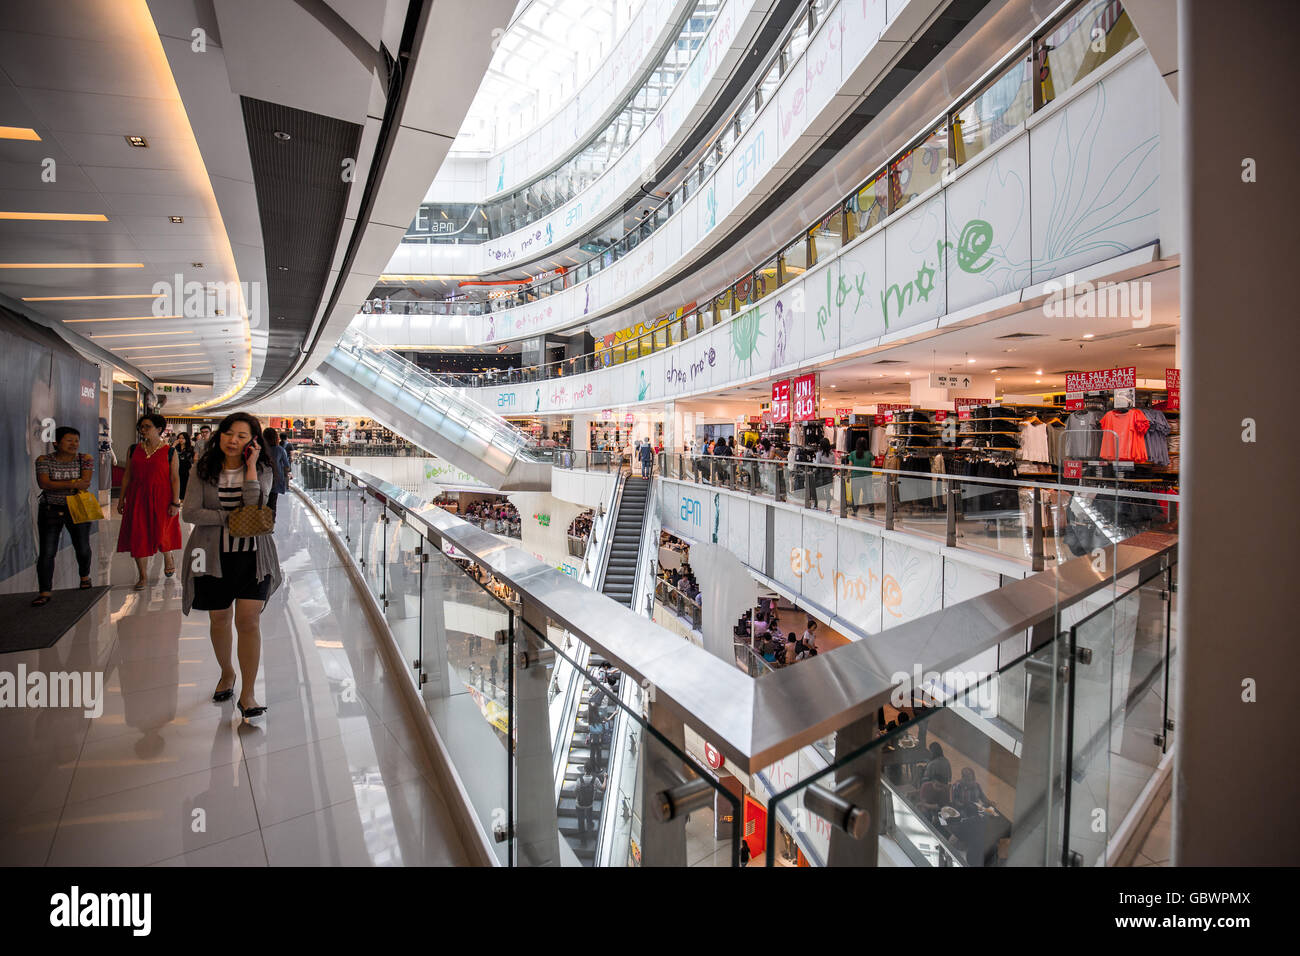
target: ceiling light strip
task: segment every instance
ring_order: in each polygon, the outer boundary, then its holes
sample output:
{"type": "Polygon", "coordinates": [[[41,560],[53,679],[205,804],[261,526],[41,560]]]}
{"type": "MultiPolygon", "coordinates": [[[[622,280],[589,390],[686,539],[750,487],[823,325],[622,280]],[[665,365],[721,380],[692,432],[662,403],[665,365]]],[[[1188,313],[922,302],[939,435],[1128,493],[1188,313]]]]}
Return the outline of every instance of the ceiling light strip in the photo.
{"type": "Polygon", "coordinates": [[[183,317],[179,314],[156,316],[152,315],[128,317],[102,318],[64,319],[63,322],[68,323],[101,322],[146,321],[162,319],[175,319],[183,317]]]}

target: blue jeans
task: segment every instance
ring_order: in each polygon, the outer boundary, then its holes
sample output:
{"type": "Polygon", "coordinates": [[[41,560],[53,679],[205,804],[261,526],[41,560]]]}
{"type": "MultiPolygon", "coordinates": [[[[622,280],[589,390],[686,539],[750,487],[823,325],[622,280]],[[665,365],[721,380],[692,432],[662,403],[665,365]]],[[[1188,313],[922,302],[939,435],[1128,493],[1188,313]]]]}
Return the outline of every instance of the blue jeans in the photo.
{"type": "Polygon", "coordinates": [[[77,560],[80,578],[87,578],[90,574],[92,555],[90,543],[90,522],[76,524],[67,509],[50,505],[42,501],[38,507],[38,526],[39,546],[37,563],[38,587],[40,592],[48,592],[52,590],[55,560],[64,527],[68,530],[77,560]]]}
{"type": "Polygon", "coordinates": [[[642,478],[649,479],[651,475],[651,461],[642,461],[642,478]]]}

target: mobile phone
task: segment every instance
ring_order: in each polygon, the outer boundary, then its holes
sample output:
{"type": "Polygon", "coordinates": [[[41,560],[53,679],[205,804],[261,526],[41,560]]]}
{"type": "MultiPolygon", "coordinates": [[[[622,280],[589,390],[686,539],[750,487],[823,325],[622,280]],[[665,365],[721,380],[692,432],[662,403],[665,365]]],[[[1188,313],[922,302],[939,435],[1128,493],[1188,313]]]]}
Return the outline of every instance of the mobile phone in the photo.
{"type": "Polygon", "coordinates": [[[250,441],[248,445],[246,445],[242,453],[242,456],[245,461],[249,458],[255,446],[255,441],[250,441]]]}

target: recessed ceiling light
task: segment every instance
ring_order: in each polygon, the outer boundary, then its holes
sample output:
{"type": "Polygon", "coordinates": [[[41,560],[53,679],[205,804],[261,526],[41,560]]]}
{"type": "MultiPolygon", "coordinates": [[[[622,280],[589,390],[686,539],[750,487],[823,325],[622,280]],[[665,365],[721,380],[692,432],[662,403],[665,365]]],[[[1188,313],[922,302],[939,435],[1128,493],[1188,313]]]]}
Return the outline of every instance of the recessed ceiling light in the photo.
{"type": "Polygon", "coordinates": [[[286,132],[277,130],[273,134],[275,138],[281,141],[289,141],[292,135],[286,132]]]}
{"type": "Polygon", "coordinates": [[[68,262],[64,263],[0,263],[0,269],[97,269],[120,268],[144,268],[144,263],[140,262],[130,263],[126,262],[118,263],[87,263],[68,262]]]}
{"type": "Polygon", "coordinates": [[[975,358],[971,358],[967,360],[969,364],[973,364],[977,362],[975,358]]]}
{"type": "Polygon", "coordinates": [[[29,141],[41,141],[40,136],[31,128],[0,126],[0,139],[24,140],[29,141]]]}
{"type": "Polygon", "coordinates": [[[276,268],[280,271],[288,271],[288,267],[284,266],[279,266],[276,268]]]}
{"type": "Polygon", "coordinates": [[[1092,333],[1085,333],[1082,337],[1085,339],[1090,339],[1094,338],[1094,334],[1092,333]]]}
{"type": "Polygon", "coordinates": [[[1036,375],[1040,375],[1043,374],[1041,369],[1037,369],[1035,373],[1036,375]]]}
{"type": "Polygon", "coordinates": [[[993,369],[991,370],[993,373],[997,373],[999,370],[997,369],[993,369]]]}
{"type": "Polygon", "coordinates": [[[94,318],[68,319],[62,320],[66,323],[101,322],[142,321],[149,321],[159,319],[171,319],[180,318],[181,314],[176,314],[157,316],[151,314],[142,316],[105,318],[94,318]]]}
{"type": "Polygon", "coordinates": [[[1001,381],[1001,378],[999,377],[994,379],[996,380],[994,381],[1001,381]]]}
{"type": "Polygon", "coordinates": [[[147,148],[148,146],[147,140],[143,136],[135,135],[128,135],[124,137],[130,146],[140,148],[147,148]]]}
{"type": "Polygon", "coordinates": [[[192,268],[203,268],[205,263],[200,262],[192,262],[191,265],[192,268]]]}
{"type": "Polygon", "coordinates": [[[104,222],[108,221],[106,215],[99,213],[61,213],[39,212],[20,212],[0,211],[0,220],[45,221],[65,221],[104,222]]]}
{"type": "Polygon", "coordinates": [[[178,224],[183,222],[184,218],[183,216],[170,216],[169,219],[171,223],[178,224]]]}

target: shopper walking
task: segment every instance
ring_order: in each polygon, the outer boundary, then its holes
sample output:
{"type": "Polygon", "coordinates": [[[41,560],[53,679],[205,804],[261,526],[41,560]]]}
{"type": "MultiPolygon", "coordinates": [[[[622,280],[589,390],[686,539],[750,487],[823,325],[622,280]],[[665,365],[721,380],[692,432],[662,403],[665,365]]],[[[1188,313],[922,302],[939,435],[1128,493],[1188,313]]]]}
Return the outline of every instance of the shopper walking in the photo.
{"type": "Polygon", "coordinates": [[[869,453],[867,438],[861,436],[856,439],[854,450],[849,457],[850,473],[850,503],[853,515],[856,516],[860,506],[867,503],[870,513],[874,515],[874,502],[869,493],[870,474],[866,469],[874,462],[869,453]]]}
{"type": "Polygon", "coordinates": [[[651,475],[652,466],[654,451],[648,439],[640,445],[639,451],[642,474],[642,479],[649,479],[651,475]]]}
{"type": "Polygon", "coordinates": [[[41,455],[35,461],[36,480],[41,492],[38,509],[38,548],[37,569],[39,596],[31,602],[34,607],[44,606],[51,600],[56,555],[64,527],[68,530],[77,561],[81,590],[90,588],[91,551],[89,522],[77,523],[72,520],[67,503],[68,497],[90,487],[93,469],[92,455],[79,453],[79,430],[63,425],[55,430],[55,452],[41,455]]]}
{"type": "Polygon", "coordinates": [[[122,518],[117,547],[118,553],[130,553],[135,560],[138,574],[133,590],[141,590],[146,586],[148,559],[160,551],[164,554],[166,578],[173,577],[175,569],[172,553],[181,547],[181,531],[178,517],[181,507],[179,464],[172,448],[161,440],[167,421],[160,413],[147,413],[137,421],[137,430],[140,440],[129,449],[118,506],[122,518]]]}
{"type": "Polygon", "coordinates": [[[815,508],[820,508],[820,496],[825,495],[827,512],[831,511],[834,485],[834,470],[831,466],[836,462],[828,439],[822,438],[819,443],[814,459],[813,478],[814,486],[813,503],[815,508]]]}
{"type": "Polygon", "coordinates": [[[266,448],[265,452],[273,473],[272,489],[267,504],[275,515],[278,496],[288,492],[288,482],[289,462],[287,454],[276,429],[269,427],[263,430],[263,437],[266,448]]]}
{"type": "Polygon", "coordinates": [[[236,412],[223,419],[205,454],[197,460],[184,504],[184,520],[195,525],[187,541],[183,575],[183,611],[209,611],[211,643],[222,672],[212,699],[220,703],[234,697],[235,671],[232,662],[232,621],[238,636],[239,675],[242,680],[237,706],[245,720],[261,716],[267,710],[254,699],[254,687],[260,664],[261,640],[259,615],[283,579],[271,528],[263,521],[257,534],[243,536],[230,533],[230,518],[237,509],[259,508],[269,496],[274,477],[259,442],[260,422],[248,413],[236,412]]]}
{"type": "Polygon", "coordinates": [[[199,429],[199,433],[194,445],[194,454],[196,459],[202,455],[206,449],[207,445],[211,439],[211,430],[210,426],[204,425],[199,429]]]}
{"type": "Polygon", "coordinates": [[[180,493],[179,498],[183,503],[195,455],[194,446],[188,434],[181,432],[172,443],[177,462],[180,481],[180,493]]]}

